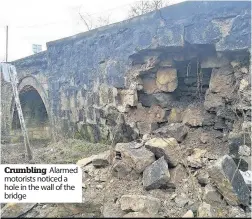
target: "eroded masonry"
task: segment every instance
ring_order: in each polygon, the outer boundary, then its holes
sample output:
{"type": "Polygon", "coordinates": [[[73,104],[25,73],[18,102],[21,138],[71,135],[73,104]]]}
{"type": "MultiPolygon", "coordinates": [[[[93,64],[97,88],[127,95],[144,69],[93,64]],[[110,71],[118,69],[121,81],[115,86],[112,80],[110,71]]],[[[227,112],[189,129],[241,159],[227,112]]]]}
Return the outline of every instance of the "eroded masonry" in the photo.
{"type": "MultiPolygon", "coordinates": [[[[240,133],[247,128],[245,121],[251,121],[251,112],[250,49],[251,31],[250,2],[186,2],[164,8],[158,11],[115,24],[93,30],[70,37],[47,43],[47,51],[13,62],[17,69],[19,80],[18,88],[25,118],[31,139],[49,139],[65,136],[85,139],[94,142],[129,142],[161,128],[165,129],[172,123],[176,123],[175,129],[181,128],[183,124],[192,127],[202,127],[207,130],[211,129],[220,130],[225,137],[232,132],[234,138],[239,139],[240,133]]],[[[2,136],[5,141],[18,141],[21,136],[21,132],[10,85],[2,80],[2,136]]]]}

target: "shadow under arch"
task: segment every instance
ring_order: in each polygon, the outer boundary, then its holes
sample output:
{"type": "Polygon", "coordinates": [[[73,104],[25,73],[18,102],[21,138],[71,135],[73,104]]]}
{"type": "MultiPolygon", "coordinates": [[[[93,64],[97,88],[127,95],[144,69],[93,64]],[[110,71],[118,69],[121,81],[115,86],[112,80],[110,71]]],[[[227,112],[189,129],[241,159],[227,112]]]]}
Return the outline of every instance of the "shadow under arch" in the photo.
{"type": "MultiPolygon", "coordinates": [[[[46,136],[47,139],[52,138],[51,133],[51,121],[49,105],[48,100],[48,96],[45,90],[39,81],[33,76],[26,76],[20,80],[17,86],[18,91],[23,113],[25,118],[30,139],[40,138],[44,138],[46,136]]],[[[16,111],[16,105],[14,99],[13,95],[10,112],[11,120],[11,131],[19,129],[19,133],[21,133],[18,115],[16,111]]],[[[16,130],[14,134],[17,135],[16,130]]]]}

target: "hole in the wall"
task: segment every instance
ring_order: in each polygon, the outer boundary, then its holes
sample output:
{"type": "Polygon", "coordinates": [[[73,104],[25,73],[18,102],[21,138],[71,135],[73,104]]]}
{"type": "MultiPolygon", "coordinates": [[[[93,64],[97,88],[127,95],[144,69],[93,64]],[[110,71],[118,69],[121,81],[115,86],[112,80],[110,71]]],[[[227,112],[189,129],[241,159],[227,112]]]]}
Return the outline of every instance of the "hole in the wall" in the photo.
{"type": "MultiPolygon", "coordinates": [[[[19,95],[22,110],[26,126],[28,130],[29,136],[32,138],[44,139],[48,132],[49,128],[49,123],[48,114],[46,110],[46,108],[43,101],[41,97],[35,88],[31,86],[25,86],[19,95]]],[[[16,132],[21,132],[21,128],[19,119],[16,105],[15,104],[13,115],[12,126],[12,130],[16,132]]]]}

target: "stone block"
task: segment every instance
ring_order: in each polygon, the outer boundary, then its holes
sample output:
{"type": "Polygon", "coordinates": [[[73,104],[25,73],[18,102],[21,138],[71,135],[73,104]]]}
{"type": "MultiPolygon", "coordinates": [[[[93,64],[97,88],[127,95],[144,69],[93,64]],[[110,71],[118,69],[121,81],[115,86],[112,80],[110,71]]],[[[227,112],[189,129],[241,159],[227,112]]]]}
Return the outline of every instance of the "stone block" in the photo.
{"type": "Polygon", "coordinates": [[[132,170],[132,169],[128,164],[121,160],[116,160],[112,167],[112,175],[115,177],[119,178],[123,178],[127,176],[132,170]]]}
{"type": "Polygon", "coordinates": [[[137,122],[137,128],[139,129],[139,133],[142,134],[148,134],[152,132],[153,131],[158,128],[158,124],[156,122],[154,123],[141,122],[137,122]]]}
{"type": "Polygon", "coordinates": [[[143,185],[144,189],[149,190],[161,188],[166,188],[168,183],[170,179],[170,173],[169,175],[168,165],[164,158],[165,157],[162,157],[160,158],[145,169],[143,173],[143,185]]]}
{"type": "Polygon", "coordinates": [[[179,158],[178,154],[180,149],[179,150],[179,146],[175,138],[154,138],[149,140],[145,143],[145,147],[154,153],[157,158],[160,158],[164,156],[164,158],[171,167],[175,167],[178,163],[179,162],[179,158]]]}
{"type": "Polygon", "coordinates": [[[157,76],[156,81],[157,87],[161,90],[165,92],[172,92],[176,89],[178,85],[177,70],[173,68],[161,68],[163,69],[159,69],[156,76],[157,76]]]}
{"type": "Polygon", "coordinates": [[[189,108],[184,112],[183,117],[183,124],[184,124],[194,127],[202,126],[203,124],[204,119],[202,110],[197,108],[189,108]]]}
{"type": "Polygon", "coordinates": [[[244,204],[242,205],[247,206],[249,205],[250,193],[249,189],[244,180],[235,163],[231,157],[227,155],[226,155],[215,161],[217,162],[208,168],[208,173],[220,192],[224,197],[225,200],[231,205],[237,205],[244,204]]]}
{"type": "Polygon", "coordinates": [[[168,122],[171,123],[178,123],[182,122],[182,110],[178,108],[172,108],[170,113],[168,117],[168,122]]]}
{"type": "Polygon", "coordinates": [[[157,214],[161,206],[161,202],[158,198],[150,197],[152,196],[136,195],[123,195],[120,200],[121,208],[124,211],[129,211],[131,210],[137,212],[145,212],[151,214],[157,214]]]}
{"type": "Polygon", "coordinates": [[[106,152],[96,155],[95,157],[92,161],[93,166],[98,167],[96,168],[104,167],[108,166],[110,163],[110,151],[104,151],[106,152]]]}
{"type": "Polygon", "coordinates": [[[120,143],[116,144],[115,151],[120,153],[123,161],[128,165],[133,168],[136,172],[140,173],[144,171],[145,168],[155,161],[155,157],[153,153],[145,148],[146,147],[135,148],[135,142],[130,142],[128,143],[120,143]]]}

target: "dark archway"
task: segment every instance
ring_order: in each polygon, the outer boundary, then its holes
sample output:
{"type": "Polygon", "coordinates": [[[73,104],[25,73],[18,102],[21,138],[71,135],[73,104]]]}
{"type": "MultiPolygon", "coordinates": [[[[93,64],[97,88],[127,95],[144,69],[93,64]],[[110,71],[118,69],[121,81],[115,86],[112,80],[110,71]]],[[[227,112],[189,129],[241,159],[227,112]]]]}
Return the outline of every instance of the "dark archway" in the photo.
{"type": "MultiPolygon", "coordinates": [[[[44,103],[40,95],[36,89],[33,86],[27,85],[22,88],[22,89],[19,94],[20,101],[25,121],[27,129],[28,129],[29,137],[32,139],[48,139],[50,135],[49,130],[49,120],[47,111],[44,103]]],[[[14,108],[12,123],[12,130],[16,133],[21,133],[21,128],[17,110],[16,105],[14,108]]]]}

